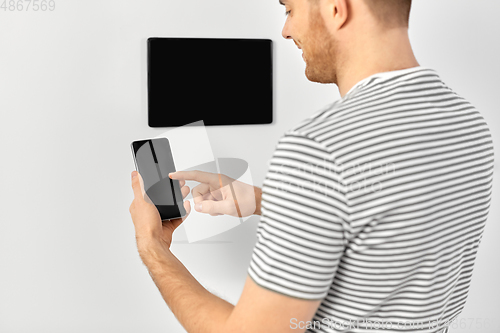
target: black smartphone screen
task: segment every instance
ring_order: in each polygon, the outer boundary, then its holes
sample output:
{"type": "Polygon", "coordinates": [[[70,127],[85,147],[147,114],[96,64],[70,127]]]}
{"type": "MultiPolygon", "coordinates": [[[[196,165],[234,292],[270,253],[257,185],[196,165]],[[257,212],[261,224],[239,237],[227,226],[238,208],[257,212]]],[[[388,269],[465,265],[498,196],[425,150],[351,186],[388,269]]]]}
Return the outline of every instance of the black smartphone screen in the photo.
{"type": "Polygon", "coordinates": [[[179,181],[170,179],[167,174],[176,171],[168,139],[163,138],[151,139],[138,141],[134,141],[131,146],[137,170],[143,179],[145,192],[158,209],[162,220],[183,217],[186,213],[183,204],[183,200],[179,181]]]}

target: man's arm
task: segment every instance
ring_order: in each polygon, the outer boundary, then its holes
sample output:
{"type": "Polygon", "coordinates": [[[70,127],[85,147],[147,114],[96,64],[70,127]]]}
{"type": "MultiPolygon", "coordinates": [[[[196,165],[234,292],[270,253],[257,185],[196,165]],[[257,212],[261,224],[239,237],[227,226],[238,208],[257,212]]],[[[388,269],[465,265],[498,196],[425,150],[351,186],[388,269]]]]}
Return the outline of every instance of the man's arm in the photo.
{"type": "MultiPolygon", "coordinates": [[[[203,287],[171,252],[170,247],[173,232],[189,214],[191,209],[188,201],[184,202],[187,214],[184,218],[161,222],[157,208],[148,200],[143,188],[142,179],[135,170],[132,174],[132,185],[134,192],[134,199],[130,207],[130,211],[135,228],[138,251],[151,276],[161,293],[166,303],[184,328],[190,333],[219,333],[304,332],[307,321],[310,321],[322,300],[306,300],[283,295],[261,287],[254,283],[252,279],[247,278],[241,297],[235,306],[212,294],[203,287]]],[[[184,198],[189,192],[189,188],[184,186],[185,182],[181,179],[180,186],[184,198]]],[[[261,191],[256,187],[255,192],[259,200],[255,212],[260,212],[261,191]]]]}
{"type": "Polygon", "coordinates": [[[170,250],[151,240],[148,245],[141,246],[140,256],[147,267],[152,278],[166,303],[187,332],[220,332],[233,310],[233,305],[207,291],[191,274],[177,258],[172,254],[170,250]]]}
{"type": "Polygon", "coordinates": [[[186,331],[190,333],[223,333],[304,332],[308,321],[310,322],[320,304],[321,300],[304,300],[283,295],[258,286],[248,275],[241,297],[235,306],[207,291],[189,272],[184,266],[170,251],[160,244],[151,243],[140,247],[144,249],[140,252],[141,258],[148,268],[149,272],[167,304],[186,331]]]}
{"type": "Polygon", "coordinates": [[[258,187],[254,186],[255,196],[256,204],[256,208],[254,214],[255,215],[261,215],[261,207],[262,193],[262,189],[258,187]]]}

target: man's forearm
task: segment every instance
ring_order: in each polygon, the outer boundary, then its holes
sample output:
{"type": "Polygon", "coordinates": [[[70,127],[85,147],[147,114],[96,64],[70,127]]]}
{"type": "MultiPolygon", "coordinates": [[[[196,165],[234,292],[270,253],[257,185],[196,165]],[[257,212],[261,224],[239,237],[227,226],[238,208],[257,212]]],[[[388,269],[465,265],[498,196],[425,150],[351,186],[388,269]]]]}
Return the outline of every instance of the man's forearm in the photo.
{"type": "Polygon", "coordinates": [[[143,250],[139,252],[143,261],[147,267],[152,278],[162,295],[166,303],[183,327],[190,333],[196,333],[200,332],[207,333],[216,332],[218,333],[226,331],[225,324],[234,307],[235,306],[209,292],[198,282],[178,259],[173,255],[169,249],[159,244],[148,244],[143,250]]]}
{"type": "Polygon", "coordinates": [[[258,187],[254,186],[255,197],[256,201],[256,208],[254,214],[255,215],[261,215],[261,207],[262,193],[262,189],[258,187]]]}

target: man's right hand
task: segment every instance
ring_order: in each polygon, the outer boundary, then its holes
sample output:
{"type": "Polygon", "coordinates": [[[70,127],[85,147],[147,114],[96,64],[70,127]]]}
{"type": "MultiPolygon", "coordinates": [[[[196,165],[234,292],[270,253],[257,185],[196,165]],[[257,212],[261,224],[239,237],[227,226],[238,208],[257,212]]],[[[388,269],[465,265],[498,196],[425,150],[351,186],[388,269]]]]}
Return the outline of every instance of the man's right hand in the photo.
{"type": "Polygon", "coordinates": [[[192,180],[201,183],[192,189],[192,193],[195,206],[194,207],[197,211],[215,216],[220,215],[229,215],[237,217],[244,217],[252,215],[260,215],[262,189],[255,186],[249,185],[222,174],[213,173],[195,170],[196,171],[180,171],[168,174],[171,179],[184,180],[192,180]]]}

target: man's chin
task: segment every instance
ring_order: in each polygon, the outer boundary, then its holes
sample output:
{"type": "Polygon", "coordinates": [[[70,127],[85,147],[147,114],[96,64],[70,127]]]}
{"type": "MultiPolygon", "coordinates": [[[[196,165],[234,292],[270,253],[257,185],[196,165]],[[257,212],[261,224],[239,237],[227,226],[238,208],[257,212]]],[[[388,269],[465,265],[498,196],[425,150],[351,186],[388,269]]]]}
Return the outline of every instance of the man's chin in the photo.
{"type": "Polygon", "coordinates": [[[311,71],[310,65],[307,64],[307,62],[306,61],[306,66],[305,73],[306,76],[309,81],[314,82],[321,83],[317,74],[312,70],[311,71]]]}
{"type": "Polygon", "coordinates": [[[327,84],[334,83],[333,81],[328,78],[324,77],[324,73],[316,73],[306,66],[305,74],[308,80],[312,82],[319,83],[327,84]]]}

